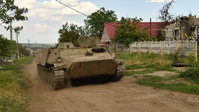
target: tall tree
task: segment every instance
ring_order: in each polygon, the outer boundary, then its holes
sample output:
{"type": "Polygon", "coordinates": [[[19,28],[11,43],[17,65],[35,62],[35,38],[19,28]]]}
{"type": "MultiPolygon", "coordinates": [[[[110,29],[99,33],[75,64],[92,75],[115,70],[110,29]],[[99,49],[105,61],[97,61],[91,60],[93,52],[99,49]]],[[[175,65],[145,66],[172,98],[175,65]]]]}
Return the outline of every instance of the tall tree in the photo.
{"type": "Polygon", "coordinates": [[[27,13],[28,11],[28,9],[26,8],[20,8],[13,3],[16,1],[12,0],[0,0],[0,20],[3,22],[1,23],[10,24],[8,28],[7,26],[7,30],[10,29],[11,33],[11,41],[12,39],[12,25],[11,25],[14,20],[18,21],[22,20],[20,21],[28,20],[28,18],[27,17],[22,15],[23,13],[27,13]]]}
{"type": "Polygon", "coordinates": [[[163,22],[163,26],[164,28],[167,24],[168,26],[168,23],[174,19],[174,15],[172,15],[169,11],[169,10],[174,2],[174,0],[171,0],[171,1],[165,4],[162,8],[162,9],[159,10],[159,14],[158,18],[163,22]]]}
{"type": "Polygon", "coordinates": [[[13,42],[3,37],[3,35],[0,35],[0,58],[3,57],[9,57],[11,55],[10,52],[12,47],[10,46],[14,43],[13,42]]]}
{"type": "Polygon", "coordinates": [[[15,33],[16,33],[17,44],[17,48],[18,60],[19,58],[19,52],[18,39],[18,34],[19,36],[20,32],[23,28],[22,25],[21,27],[18,27],[14,28],[15,33]]]}
{"type": "Polygon", "coordinates": [[[104,23],[109,22],[115,22],[117,21],[117,17],[115,13],[115,11],[109,10],[106,11],[104,7],[101,8],[87,17],[88,18],[84,20],[85,24],[90,30],[90,34],[93,35],[98,35],[100,34],[100,30],[103,28],[104,24],[104,23]]]}
{"type": "Polygon", "coordinates": [[[26,8],[20,8],[14,4],[14,0],[1,0],[0,3],[0,10],[1,8],[0,13],[0,18],[2,22],[8,24],[12,21],[17,20],[17,21],[22,20],[22,21],[27,20],[29,19],[27,17],[22,15],[23,13],[27,13],[28,11],[28,9],[26,8]]]}
{"type": "Polygon", "coordinates": [[[18,35],[20,34],[20,32],[23,28],[23,26],[19,27],[14,28],[15,33],[18,35]]]}
{"type": "Polygon", "coordinates": [[[167,26],[169,23],[169,22],[177,20],[174,18],[174,14],[173,16],[169,11],[169,10],[174,2],[174,0],[171,0],[171,1],[165,4],[162,8],[162,9],[159,10],[158,20],[159,19],[163,22],[158,24],[158,28],[159,30],[157,32],[158,35],[157,36],[158,40],[165,40],[164,35],[163,37],[161,29],[164,29],[166,25],[167,26]]]}
{"type": "Polygon", "coordinates": [[[116,29],[115,34],[115,38],[111,41],[114,42],[118,42],[123,44],[127,46],[131,43],[137,41],[145,41],[150,40],[149,36],[146,31],[149,27],[148,26],[143,29],[141,27],[139,24],[142,20],[142,18],[126,18],[122,17],[121,20],[122,21],[119,21],[117,26],[116,29]]]}
{"type": "Polygon", "coordinates": [[[61,37],[57,40],[60,42],[71,42],[75,45],[77,45],[77,40],[79,36],[79,30],[77,29],[79,29],[77,25],[71,24],[70,25],[66,22],[63,26],[62,24],[62,30],[61,28],[58,32],[60,36],[61,37]]]}
{"type": "Polygon", "coordinates": [[[30,50],[27,50],[25,46],[22,46],[20,43],[19,46],[19,51],[21,56],[30,56],[30,50]]]}
{"type": "Polygon", "coordinates": [[[89,34],[89,27],[87,26],[80,26],[79,28],[78,26],[78,31],[80,36],[88,36],[89,34]]]}

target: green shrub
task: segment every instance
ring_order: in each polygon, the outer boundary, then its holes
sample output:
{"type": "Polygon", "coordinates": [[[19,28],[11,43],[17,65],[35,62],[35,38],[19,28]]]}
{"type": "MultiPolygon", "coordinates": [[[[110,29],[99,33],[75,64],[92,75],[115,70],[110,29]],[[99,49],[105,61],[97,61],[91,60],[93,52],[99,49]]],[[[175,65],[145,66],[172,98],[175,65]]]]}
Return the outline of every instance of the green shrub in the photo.
{"type": "Polygon", "coordinates": [[[181,72],[180,75],[182,77],[189,80],[193,80],[195,82],[199,84],[199,64],[198,63],[193,66],[195,67],[192,67],[188,68],[185,72],[181,72]]]}
{"type": "Polygon", "coordinates": [[[187,58],[187,56],[183,56],[179,54],[179,50],[174,54],[173,59],[173,61],[176,62],[188,63],[191,64],[196,63],[196,59],[195,54],[194,52],[191,52],[187,58]]]}

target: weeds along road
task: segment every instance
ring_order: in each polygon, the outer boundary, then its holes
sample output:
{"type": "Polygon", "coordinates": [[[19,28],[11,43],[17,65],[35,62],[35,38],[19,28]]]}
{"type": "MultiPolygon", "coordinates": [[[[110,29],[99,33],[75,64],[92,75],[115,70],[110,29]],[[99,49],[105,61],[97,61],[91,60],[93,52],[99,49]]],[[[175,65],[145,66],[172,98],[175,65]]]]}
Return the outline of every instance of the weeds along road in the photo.
{"type": "Polygon", "coordinates": [[[121,81],[117,82],[113,82],[102,84],[90,84],[77,86],[67,89],[63,89],[55,91],[52,90],[51,87],[40,80],[37,74],[36,63],[34,62],[31,64],[26,66],[25,70],[30,74],[30,78],[32,87],[30,88],[29,93],[31,98],[30,105],[27,109],[31,112],[199,112],[199,96],[195,95],[186,94],[164,90],[160,90],[149,87],[141,86],[132,82],[135,81],[134,77],[124,77],[121,81]]]}

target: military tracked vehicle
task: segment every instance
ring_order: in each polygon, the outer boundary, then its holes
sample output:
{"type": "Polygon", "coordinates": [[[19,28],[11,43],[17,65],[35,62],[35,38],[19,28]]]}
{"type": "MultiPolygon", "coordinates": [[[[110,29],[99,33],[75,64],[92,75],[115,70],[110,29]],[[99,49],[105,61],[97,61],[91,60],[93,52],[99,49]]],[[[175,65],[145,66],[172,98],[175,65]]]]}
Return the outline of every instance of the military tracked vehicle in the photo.
{"type": "Polygon", "coordinates": [[[71,87],[71,80],[74,79],[86,77],[101,76],[109,77],[110,81],[119,81],[123,76],[125,72],[124,61],[123,59],[114,59],[115,55],[114,54],[110,54],[105,48],[97,46],[98,42],[99,44],[99,39],[96,43],[97,38],[95,37],[90,37],[84,36],[86,37],[80,37],[78,40],[79,46],[82,46],[77,48],[70,42],[59,43],[58,47],[55,49],[44,48],[37,51],[36,56],[37,68],[38,74],[42,80],[50,84],[51,84],[52,89],[57,90],[57,89],[61,89],[65,87],[71,87]]]}

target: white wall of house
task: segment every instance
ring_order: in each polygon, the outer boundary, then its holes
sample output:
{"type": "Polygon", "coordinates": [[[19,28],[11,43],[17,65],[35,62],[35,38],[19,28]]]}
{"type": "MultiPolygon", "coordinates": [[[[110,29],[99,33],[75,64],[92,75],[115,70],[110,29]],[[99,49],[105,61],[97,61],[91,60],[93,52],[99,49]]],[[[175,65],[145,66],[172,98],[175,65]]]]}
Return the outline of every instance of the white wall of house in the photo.
{"type": "Polygon", "coordinates": [[[107,31],[105,27],[102,35],[101,42],[110,42],[111,41],[107,31]]]}

